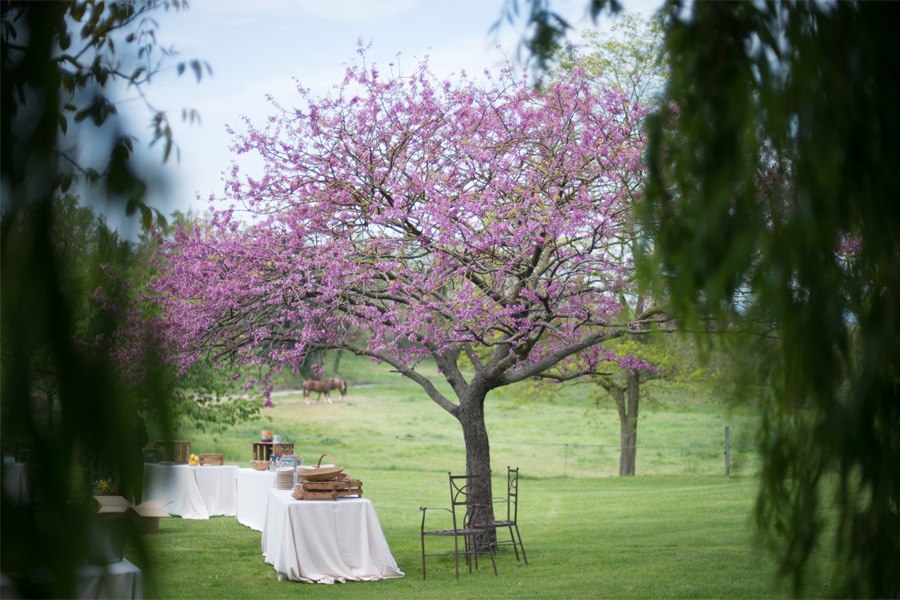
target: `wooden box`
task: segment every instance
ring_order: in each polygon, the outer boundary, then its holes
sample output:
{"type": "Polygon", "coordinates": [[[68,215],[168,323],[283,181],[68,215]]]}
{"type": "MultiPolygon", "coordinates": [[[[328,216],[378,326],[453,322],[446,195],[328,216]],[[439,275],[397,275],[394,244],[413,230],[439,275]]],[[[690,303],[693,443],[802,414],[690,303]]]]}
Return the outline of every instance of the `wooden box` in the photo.
{"type": "Polygon", "coordinates": [[[190,460],[191,449],[189,441],[158,441],[153,442],[159,453],[159,459],[161,462],[168,461],[178,464],[188,464],[190,460]]]}
{"type": "Polygon", "coordinates": [[[335,500],[340,497],[353,496],[362,497],[362,482],[358,480],[347,479],[343,480],[319,482],[306,481],[294,491],[293,497],[299,500],[335,500]]]}
{"type": "Polygon", "coordinates": [[[224,465],[224,454],[218,453],[201,453],[198,458],[200,466],[207,465],[220,466],[224,465]]]}
{"type": "Polygon", "coordinates": [[[259,460],[268,461],[273,454],[280,456],[283,455],[294,455],[294,443],[252,442],[252,448],[253,455],[252,460],[259,460]]]}

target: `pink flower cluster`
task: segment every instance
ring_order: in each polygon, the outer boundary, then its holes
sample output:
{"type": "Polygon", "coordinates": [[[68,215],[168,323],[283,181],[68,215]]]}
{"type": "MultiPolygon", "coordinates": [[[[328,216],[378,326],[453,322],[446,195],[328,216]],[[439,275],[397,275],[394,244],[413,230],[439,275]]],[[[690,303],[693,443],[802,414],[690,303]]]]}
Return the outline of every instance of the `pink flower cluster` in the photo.
{"type": "Polygon", "coordinates": [[[487,80],[437,81],[423,62],[412,75],[383,74],[362,64],[348,68],[343,82],[328,97],[315,97],[302,88],[291,104],[302,108],[281,108],[260,127],[246,122],[247,131],[235,138],[234,151],[256,153],[264,160],[262,172],[250,178],[234,167],[227,181],[227,195],[214,204],[209,222],[179,233],[164,249],[167,266],[151,286],[164,314],[160,327],[183,367],[202,355],[247,364],[298,365],[310,347],[345,347],[404,366],[465,347],[494,347],[508,353],[507,369],[541,360],[614,324],[621,310],[621,295],[632,281],[625,227],[638,185],[641,165],[640,113],[618,89],[597,89],[577,68],[540,90],[506,70],[487,80]]]}

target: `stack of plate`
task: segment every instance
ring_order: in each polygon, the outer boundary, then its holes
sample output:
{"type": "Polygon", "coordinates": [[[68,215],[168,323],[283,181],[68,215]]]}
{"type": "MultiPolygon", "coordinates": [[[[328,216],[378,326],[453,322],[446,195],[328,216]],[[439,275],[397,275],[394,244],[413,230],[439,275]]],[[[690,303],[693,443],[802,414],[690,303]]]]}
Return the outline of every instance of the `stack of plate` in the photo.
{"type": "Polygon", "coordinates": [[[294,468],[290,467],[281,467],[276,470],[276,479],[275,486],[277,489],[288,490],[292,490],[294,487],[294,468]]]}

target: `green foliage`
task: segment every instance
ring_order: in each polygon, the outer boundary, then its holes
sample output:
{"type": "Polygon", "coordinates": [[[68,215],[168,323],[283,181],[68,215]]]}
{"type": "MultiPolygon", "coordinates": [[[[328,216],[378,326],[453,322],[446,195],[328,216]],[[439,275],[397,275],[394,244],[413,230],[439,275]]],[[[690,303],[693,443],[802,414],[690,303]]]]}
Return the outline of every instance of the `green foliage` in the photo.
{"type": "Polygon", "coordinates": [[[841,484],[834,499],[841,513],[839,554],[846,575],[841,592],[852,595],[898,596],[900,575],[894,563],[900,552],[900,407],[897,384],[900,367],[900,186],[892,173],[900,160],[896,54],[900,48],[889,23],[897,19],[896,6],[877,3],[797,4],[695,3],[688,12],[666,6],[666,42],[672,65],[666,96],[671,109],[661,111],[651,123],[649,202],[643,218],[651,244],[646,270],[670,299],[676,315],[687,323],[707,318],[777,335],[776,351],[761,374],[773,386],[775,400],[766,407],[761,437],[765,458],[757,516],[799,592],[804,582],[804,567],[820,536],[822,496],[832,501],[825,474],[839,473],[841,484]]]}
{"type": "Polygon", "coordinates": [[[236,382],[228,374],[214,368],[209,362],[201,361],[193,365],[186,373],[178,373],[176,368],[170,365],[166,366],[166,387],[171,390],[170,401],[167,407],[177,429],[189,425],[201,431],[220,432],[231,426],[257,417],[263,405],[263,399],[258,396],[246,394],[236,382]]]}
{"type": "MultiPolygon", "coordinates": [[[[519,51],[525,50],[527,59],[534,59],[536,69],[542,73],[551,65],[553,56],[562,48],[564,39],[572,26],[561,14],[553,10],[552,0],[506,0],[500,18],[492,27],[493,31],[497,31],[504,21],[512,25],[524,19],[527,32],[521,41],[519,51]]],[[[620,0],[589,0],[588,4],[591,17],[596,20],[605,9],[611,14],[618,14],[622,7],[620,0]]]]}
{"type": "Polygon", "coordinates": [[[667,57],[663,43],[662,21],[657,17],[647,20],[632,14],[622,16],[616,20],[607,34],[602,34],[598,31],[589,29],[585,30],[578,45],[568,43],[556,55],[551,73],[557,69],[569,69],[576,65],[586,69],[587,77],[622,89],[633,101],[655,106],[661,98],[666,84],[667,57]]]}
{"type": "MultiPolygon", "coordinates": [[[[712,319],[717,330],[740,331],[744,342],[755,334],[759,340],[743,347],[735,362],[748,358],[758,367],[756,380],[772,387],[761,436],[766,458],[756,516],[781,560],[781,572],[792,577],[797,593],[804,587],[806,563],[821,536],[821,511],[834,500],[840,513],[841,595],[900,596],[900,573],[894,564],[900,552],[900,432],[900,358],[900,180],[895,176],[900,125],[897,55],[900,43],[892,28],[899,14],[893,3],[669,2],[661,10],[670,70],[661,108],[649,126],[649,182],[643,220],[644,276],[671,305],[681,324],[702,332],[712,319]],[[836,494],[822,480],[836,471],[840,482],[836,494]]],[[[553,38],[557,47],[567,28],[545,27],[545,19],[528,18],[528,39],[553,38]]],[[[531,45],[541,65],[554,44],[531,45]]],[[[549,10],[547,1],[531,0],[532,11],[549,10]]]]}
{"type": "MultiPolygon", "coordinates": [[[[161,143],[163,162],[167,161],[173,150],[178,153],[167,112],[154,106],[144,89],[174,55],[174,50],[157,45],[156,23],[150,16],[154,11],[184,8],[188,4],[181,0],[151,0],[116,2],[82,1],[73,2],[4,2],[2,9],[4,72],[3,92],[5,117],[3,125],[16,119],[31,119],[28,107],[36,102],[38,95],[50,90],[58,102],[58,109],[47,113],[45,136],[57,132],[61,139],[48,156],[58,170],[50,181],[63,193],[81,182],[91,187],[101,183],[103,192],[111,198],[121,199],[128,215],[139,214],[144,227],[166,222],[162,214],[144,202],[147,185],[145,174],[139,173],[130,161],[133,151],[134,137],[124,132],[117,108],[109,96],[123,86],[137,92],[150,115],[151,145],[161,143]],[[111,124],[110,151],[101,161],[92,160],[79,150],[79,136],[111,124]],[[39,44],[48,44],[48,56],[28,53],[39,44]],[[41,24],[32,30],[32,18],[41,24]]],[[[176,64],[180,75],[189,64],[198,82],[204,73],[212,74],[208,63],[194,59],[176,64]]],[[[16,129],[4,129],[4,153],[17,138],[16,129]]],[[[199,118],[195,110],[186,108],[182,110],[182,120],[193,122],[199,118]]]]}
{"type": "MultiPolygon", "coordinates": [[[[139,381],[125,376],[108,343],[131,299],[129,287],[117,276],[134,258],[133,249],[71,197],[59,198],[77,183],[89,205],[121,201],[129,215],[139,213],[145,227],[162,216],[143,202],[149,178],[131,163],[132,141],[108,96],[117,84],[129,86],[143,97],[149,78],[163,66],[158,56],[154,22],[148,17],[157,9],[183,6],[179,0],[111,2],[86,0],[63,2],[3,2],[0,6],[0,55],[2,59],[0,117],[0,187],[2,194],[0,245],[3,285],[0,289],[0,322],[2,329],[0,373],[3,455],[28,447],[35,470],[30,502],[22,502],[3,486],[0,558],[5,576],[27,597],[74,597],[73,574],[84,559],[87,527],[96,508],[89,496],[94,474],[115,481],[125,495],[140,496],[142,456],[146,435],[139,414],[150,409],[164,417],[167,396],[151,339],[146,342],[147,353],[133,357],[131,367],[144,373],[139,381]],[[109,148],[109,154],[89,163],[72,148],[109,148]],[[106,263],[114,277],[99,269],[106,263]]],[[[155,135],[167,148],[172,142],[164,112],[154,111],[155,135]]],[[[168,421],[163,417],[158,425],[166,432],[168,421]]]]}

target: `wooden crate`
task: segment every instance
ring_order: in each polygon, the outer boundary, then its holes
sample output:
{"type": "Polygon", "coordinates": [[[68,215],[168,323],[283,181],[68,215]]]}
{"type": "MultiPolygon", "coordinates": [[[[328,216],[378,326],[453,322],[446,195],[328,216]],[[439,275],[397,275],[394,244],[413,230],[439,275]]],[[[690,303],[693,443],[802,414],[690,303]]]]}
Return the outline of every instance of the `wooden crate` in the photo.
{"type": "Polygon", "coordinates": [[[294,454],[294,444],[290,443],[256,442],[252,442],[252,460],[259,460],[268,461],[273,454],[278,455],[290,455],[294,454]]]}
{"type": "Polygon", "coordinates": [[[161,441],[157,440],[153,444],[159,452],[159,461],[170,461],[179,464],[189,464],[191,451],[189,441],[161,441]]]}
{"type": "Polygon", "coordinates": [[[359,480],[346,479],[346,480],[318,482],[306,481],[293,494],[294,498],[301,500],[335,500],[340,497],[353,496],[362,497],[362,482],[359,480]]]}
{"type": "Polygon", "coordinates": [[[199,458],[199,465],[211,465],[220,466],[224,465],[224,454],[216,453],[201,453],[198,458],[199,458]]]}

